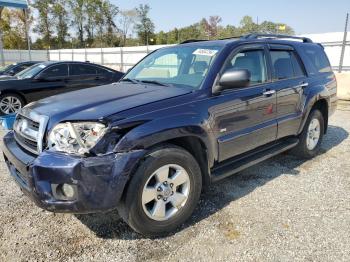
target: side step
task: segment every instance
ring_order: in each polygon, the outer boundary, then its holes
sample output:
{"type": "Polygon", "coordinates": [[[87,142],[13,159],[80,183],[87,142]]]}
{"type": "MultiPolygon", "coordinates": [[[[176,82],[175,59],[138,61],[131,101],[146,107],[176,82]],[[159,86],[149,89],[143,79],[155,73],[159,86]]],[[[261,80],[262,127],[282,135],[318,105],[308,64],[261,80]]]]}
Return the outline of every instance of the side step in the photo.
{"type": "Polygon", "coordinates": [[[219,180],[223,179],[249,167],[261,162],[281,153],[290,149],[296,146],[299,142],[299,138],[288,138],[287,140],[281,141],[266,145],[254,150],[249,152],[225,161],[214,167],[211,171],[212,182],[215,182],[219,180]]]}

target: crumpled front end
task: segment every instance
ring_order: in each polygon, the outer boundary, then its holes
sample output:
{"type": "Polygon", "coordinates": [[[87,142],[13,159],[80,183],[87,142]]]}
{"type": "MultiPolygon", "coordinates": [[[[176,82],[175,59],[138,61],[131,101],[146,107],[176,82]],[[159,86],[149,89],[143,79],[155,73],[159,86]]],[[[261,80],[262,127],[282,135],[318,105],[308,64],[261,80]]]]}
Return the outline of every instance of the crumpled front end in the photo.
{"type": "Polygon", "coordinates": [[[135,168],[138,161],[144,154],[144,150],[138,150],[122,153],[110,153],[102,156],[88,157],[81,157],[55,152],[45,151],[38,156],[35,156],[22,149],[15,141],[13,132],[9,132],[3,139],[2,149],[4,153],[5,160],[9,168],[11,174],[19,185],[24,193],[27,195],[40,207],[53,212],[88,213],[110,210],[116,208],[119,202],[130,175],[135,168]]]}

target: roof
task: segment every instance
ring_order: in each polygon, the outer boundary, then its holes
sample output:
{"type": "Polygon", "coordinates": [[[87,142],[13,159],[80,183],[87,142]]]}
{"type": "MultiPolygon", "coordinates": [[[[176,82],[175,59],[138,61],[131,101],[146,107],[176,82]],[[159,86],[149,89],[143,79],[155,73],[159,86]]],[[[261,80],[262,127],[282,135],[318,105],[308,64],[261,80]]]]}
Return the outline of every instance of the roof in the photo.
{"type": "MultiPolygon", "coordinates": [[[[92,64],[94,63],[79,61],[43,61],[45,62],[41,62],[41,64],[48,65],[56,64],[65,63],[69,63],[84,64],[92,64]]],[[[94,65],[96,65],[95,63],[94,65]]]]}

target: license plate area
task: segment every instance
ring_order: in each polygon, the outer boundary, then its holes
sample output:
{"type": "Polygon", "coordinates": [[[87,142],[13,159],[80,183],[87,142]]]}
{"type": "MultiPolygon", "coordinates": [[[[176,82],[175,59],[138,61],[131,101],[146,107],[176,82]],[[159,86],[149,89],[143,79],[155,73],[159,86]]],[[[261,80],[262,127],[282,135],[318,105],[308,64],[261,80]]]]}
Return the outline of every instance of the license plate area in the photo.
{"type": "Polygon", "coordinates": [[[15,166],[8,161],[6,161],[7,164],[9,168],[11,176],[12,176],[19,185],[23,188],[28,191],[30,191],[30,179],[27,175],[23,174],[18,170],[15,167],[15,166]]]}

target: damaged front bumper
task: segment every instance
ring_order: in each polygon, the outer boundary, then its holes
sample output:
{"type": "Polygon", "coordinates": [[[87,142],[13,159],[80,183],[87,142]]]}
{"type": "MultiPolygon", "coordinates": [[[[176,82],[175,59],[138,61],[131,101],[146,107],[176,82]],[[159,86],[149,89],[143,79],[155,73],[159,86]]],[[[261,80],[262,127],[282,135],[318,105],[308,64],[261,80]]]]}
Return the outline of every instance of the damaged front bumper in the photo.
{"type": "Polygon", "coordinates": [[[28,196],[40,207],[49,211],[56,212],[81,213],[90,213],[110,210],[116,208],[121,198],[127,182],[138,161],[144,154],[144,150],[138,150],[122,153],[113,153],[101,156],[83,158],[62,153],[45,151],[38,156],[34,156],[28,153],[18,146],[14,138],[13,132],[9,132],[3,139],[2,148],[5,160],[11,174],[19,185],[24,193],[28,196]],[[74,192],[69,198],[60,192],[63,185],[69,185],[74,192]]]}

